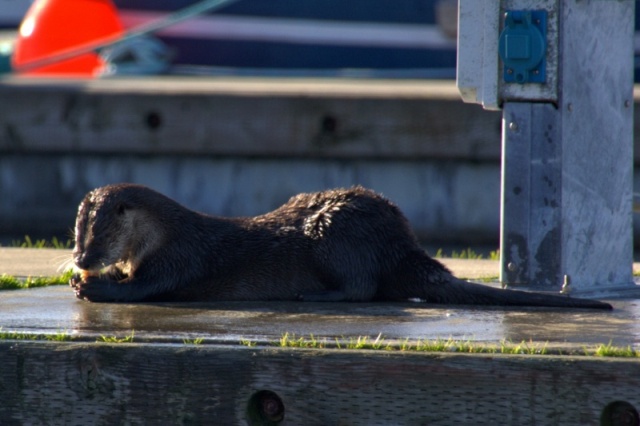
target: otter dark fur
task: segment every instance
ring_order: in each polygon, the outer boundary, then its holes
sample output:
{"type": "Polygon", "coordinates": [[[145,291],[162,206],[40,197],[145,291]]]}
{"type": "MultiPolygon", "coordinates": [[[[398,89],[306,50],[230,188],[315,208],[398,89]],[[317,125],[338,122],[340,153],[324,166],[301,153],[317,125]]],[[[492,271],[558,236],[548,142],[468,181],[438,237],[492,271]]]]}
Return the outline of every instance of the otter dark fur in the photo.
{"type": "Polygon", "coordinates": [[[572,307],[612,309],[610,305],[596,301],[497,289],[456,279],[441,263],[430,257],[419,245],[404,216],[396,206],[378,194],[360,187],[297,195],[276,210],[260,216],[245,218],[226,218],[210,216],[191,211],[165,196],[146,187],[130,184],[118,184],[98,188],[88,194],[80,204],[76,221],[74,259],[76,266],[85,272],[70,280],[78,298],[99,302],[269,300],[347,301],[400,301],[416,298],[433,303],[492,305],[572,307]]]}

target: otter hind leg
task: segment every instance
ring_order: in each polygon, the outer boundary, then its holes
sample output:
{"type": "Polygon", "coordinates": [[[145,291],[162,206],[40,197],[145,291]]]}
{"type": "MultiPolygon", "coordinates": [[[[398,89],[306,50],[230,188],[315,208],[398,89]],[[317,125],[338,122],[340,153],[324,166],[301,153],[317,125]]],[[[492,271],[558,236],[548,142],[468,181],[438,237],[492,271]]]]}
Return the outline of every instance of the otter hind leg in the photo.
{"type": "Polygon", "coordinates": [[[377,296],[378,300],[397,301],[404,301],[416,299],[431,303],[446,303],[448,298],[458,291],[458,289],[451,289],[449,284],[454,278],[450,271],[442,264],[431,257],[421,249],[411,249],[403,253],[402,257],[388,270],[384,273],[377,296]]]}
{"type": "Polygon", "coordinates": [[[331,281],[324,281],[332,283],[323,290],[302,292],[298,298],[303,301],[314,302],[364,302],[371,301],[374,297],[377,291],[377,285],[373,279],[359,271],[342,271],[341,274],[333,274],[331,281]]]}
{"type": "Polygon", "coordinates": [[[361,302],[371,301],[377,295],[380,272],[380,262],[377,248],[374,243],[350,236],[350,230],[343,229],[341,234],[339,229],[319,242],[314,251],[314,270],[325,285],[325,290],[318,292],[312,292],[303,295],[303,300],[312,301],[338,301],[361,302]]]}

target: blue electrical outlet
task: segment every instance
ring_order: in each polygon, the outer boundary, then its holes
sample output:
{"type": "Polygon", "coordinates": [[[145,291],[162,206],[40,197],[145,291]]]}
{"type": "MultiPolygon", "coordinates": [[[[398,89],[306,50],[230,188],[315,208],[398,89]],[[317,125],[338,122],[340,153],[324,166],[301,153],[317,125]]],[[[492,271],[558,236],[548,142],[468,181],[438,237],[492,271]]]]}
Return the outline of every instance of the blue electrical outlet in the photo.
{"type": "Polygon", "coordinates": [[[499,38],[499,54],[504,64],[503,75],[504,81],[508,83],[546,83],[547,10],[536,10],[534,11],[506,11],[504,28],[499,38]]]}

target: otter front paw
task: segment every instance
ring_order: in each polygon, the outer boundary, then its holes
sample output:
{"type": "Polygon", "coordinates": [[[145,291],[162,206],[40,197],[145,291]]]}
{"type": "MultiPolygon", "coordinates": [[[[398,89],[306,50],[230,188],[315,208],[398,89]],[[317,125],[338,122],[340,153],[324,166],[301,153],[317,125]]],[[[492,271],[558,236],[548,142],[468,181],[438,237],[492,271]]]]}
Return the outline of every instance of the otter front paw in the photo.
{"type": "Polygon", "coordinates": [[[108,302],[117,301],[119,298],[118,285],[110,281],[95,277],[90,277],[86,280],[81,280],[71,287],[75,289],[75,294],[78,299],[94,302],[108,302]]]}
{"type": "Polygon", "coordinates": [[[69,281],[69,285],[73,288],[76,289],[82,282],[82,278],[80,274],[78,273],[72,275],[69,281]]]}
{"type": "Polygon", "coordinates": [[[86,282],[90,280],[95,279],[100,276],[97,273],[85,270],[79,272],[72,275],[69,281],[70,286],[75,289],[84,282],[86,282]]]}

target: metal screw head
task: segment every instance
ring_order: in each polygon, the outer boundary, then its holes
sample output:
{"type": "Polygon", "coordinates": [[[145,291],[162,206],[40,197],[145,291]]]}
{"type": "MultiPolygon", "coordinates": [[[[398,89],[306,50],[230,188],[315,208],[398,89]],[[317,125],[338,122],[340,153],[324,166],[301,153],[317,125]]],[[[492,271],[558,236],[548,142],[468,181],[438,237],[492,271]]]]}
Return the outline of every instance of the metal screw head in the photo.
{"type": "Polygon", "coordinates": [[[510,261],[507,265],[507,269],[512,272],[515,272],[518,268],[516,264],[517,263],[511,262],[510,261]]]}
{"type": "Polygon", "coordinates": [[[570,113],[573,109],[573,107],[572,103],[570,103],[567,105],[567,109],[570,113]]]}
{"type": "Polygon", "coordinates": [[[631,106],[631,102],[630,100],[626,100],[624,105],[625,105],[626,108],[629,108],[631,106]]]}
{"type": "Polygon", "coordinates": [[[516,122],[510,122],[508,126],[510,130],[515,131],[519,130],[518,129],[518,126],[516,122]]]}

